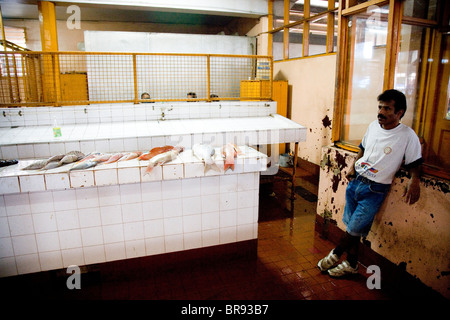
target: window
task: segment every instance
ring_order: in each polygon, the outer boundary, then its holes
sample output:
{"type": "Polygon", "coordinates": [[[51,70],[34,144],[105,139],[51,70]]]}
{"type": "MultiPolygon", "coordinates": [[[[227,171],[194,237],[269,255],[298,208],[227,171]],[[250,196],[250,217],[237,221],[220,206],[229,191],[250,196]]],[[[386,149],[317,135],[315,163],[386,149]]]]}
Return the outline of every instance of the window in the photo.
{"type": "Polygon", "coordinates": [[[425,160],[424,171],[448,179],[450,170],[450,155],[448,145],[450,141],[450,99],[450,63],[450,47],[448,39],[448,21],[438,21],[437,17],[446,16],[440,13],[450,11],[450,3],[445,1],[427,0],[395,0],[386,5],[386,1],[373,1],[362,3],[350,0],[345,2],[347,7],[343,8],[341,17],[340,42],[341,53],[338,62],[337,87],[333,134],[336,145],[356,151],[369,123],[376,119],[377,107],[377,96],[386,89],[394,88],[406,94],[408,109],[401,122],[414,129],[423,143],[422,153],[425,160]]]}
{"type": "Polygon", "coordinates": [[[381,19],[382,15],[385,16],[389,6],[381,7],[377,7],[367,13],[355,15],[350,18],[348,25],[349,33],[347,65],[348,65],[347,74],[349,86],[346,99],[347,103],[344,106],[344,121],[342,134],[340,138],[341,141],[355,145],[359,144],[367,128],[368,124],[376,118],[377,106],[376,98],[383,88],[384,66],[386,55],[386,45],[388,26],[387,19],[381,19]],[[380,19],[374,20],[369,18],[376,14],[380,19]]]}
{"type": "Polygon", "coordinates": [[[275,61],[290,59],[335,52],[337,47],[337,17],[335,13],[337,10],[339,2],[324,0],[300,0],[296,1],[282,0],[272,0],[273,23],[269,27],[272,38],[272,53],[275,61]]]}

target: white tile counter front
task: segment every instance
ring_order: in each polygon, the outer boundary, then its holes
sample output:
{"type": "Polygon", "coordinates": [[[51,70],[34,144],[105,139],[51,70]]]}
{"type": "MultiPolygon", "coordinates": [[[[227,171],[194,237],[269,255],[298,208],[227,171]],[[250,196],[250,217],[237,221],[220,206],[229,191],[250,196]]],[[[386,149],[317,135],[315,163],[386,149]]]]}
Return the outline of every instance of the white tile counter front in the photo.
{"type": "Polygon", "coordinates": [[[259,172],[251,172],[225,175],[207,176],[192,178],[78,188],[63,189],[39,192],[26,192],[2,195],[0,199],[0,277],[64,268],[70,265],[86,265],[124,259],[154,255],[249,240],[257,238],[259,179],[259,172]]]}
{"type": "Polygon", "coordinates": [[[306,137],[306,128],[290,120],[273,113],[273,103],[247,103],[242,110],[235,104],[171,105],[164,115],[169,121],[158,121],[162,108],[167,108],[168,104],[111,106],[106,108],[91,106],[80,112],[80,107],[45,108],[42,115],[33,108],[2,108],[3,118],[0,122],[0,157],[4,159],[19,159],[19,164],[0,168],[0,277],[64,268],[70,265],[87,265],[137,257],[141,257],[257,239],[258,225],[258,204],[260,172],[267,169],[268,156],[247,146],[263,144],[304,141],[306,137]],[[87,153],[95,151],[105,152],[144,151],[167,144],[184,146],[186,150],[175,160],[155,169],[148,175],[144,174],[148,161],[131,160],[119,163],[101,164],[88,170],[67,171],[68,165],[56,169],[26,171],[21,169],[32,161],[75,150],[87,153]],[[218,154],[223,143],[233,142],[242,148],[243,154],[237,157],[234,171],[223,171],[223,158],[217,155],[216,160],[220,169],[204,171],[203,164],[191,154],[192,144],[201,142],[212,144],[218,154]],[[52,119],[56,114],[59,120],[63,137],[52,138],[52,119]],[[18,109],[25,118],[17,120],[18,109]],[[199,119],[206,109],[208,117],[199,119]],[[105,110],[108,117],[102,117],[105,110]]]}

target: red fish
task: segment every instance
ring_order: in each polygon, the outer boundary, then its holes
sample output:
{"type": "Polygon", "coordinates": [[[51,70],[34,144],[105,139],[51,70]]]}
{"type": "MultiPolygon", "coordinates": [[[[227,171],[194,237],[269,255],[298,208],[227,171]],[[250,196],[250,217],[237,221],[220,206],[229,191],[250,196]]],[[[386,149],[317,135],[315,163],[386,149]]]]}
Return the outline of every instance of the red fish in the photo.
{"type": "Polygon", "coordinates": [[[142,155],[142,153],[141,151],[137,151],[135,152],[130,152],[125,154],[118,160],[119,162],[124,161],[125,161],[137,158],[142,155]]]}
{"type": "Polygon", "coordinates": [[[224,167],[224,171],[225,171],[229,168],[231,168],[234,172],[234,159],[237,155],[242,154],[241,150],[235,145],[230,143],[228,143],[222,147],[222,154],[225,158],[224,167]]]}
{"type": "Polygon", "coordinates": [[[155,156],[157,155],[171,150],[175,147],[166,145],[166,146],[161,147],[157,147],[153,148],[147,153],[143,154],[140,156],[139,156],[138,160],[149,160],[155,156]]]}
{"type": "Polygon", "coordinates": [[[122,153],[117,153],[113,155],[106,161],[103,163],[106,164],[113,163],[117,161],[122,157],[125,155],[122,153]]]}

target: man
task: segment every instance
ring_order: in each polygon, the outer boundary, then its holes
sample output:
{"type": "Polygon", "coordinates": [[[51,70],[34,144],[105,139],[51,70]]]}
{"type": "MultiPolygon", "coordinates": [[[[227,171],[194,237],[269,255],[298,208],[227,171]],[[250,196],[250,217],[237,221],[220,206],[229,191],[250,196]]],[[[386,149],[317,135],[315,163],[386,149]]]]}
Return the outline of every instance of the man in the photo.
{"type": "Polygon", "coordinates": [[[318,266],[321,271],[327,271],[332,277],[339,277],[349,274],[358,273],[358,257],[357,252],[361,237],[367,236],[375,216],[382,204],[389,190],[395,174],[403,163],[410,173],[411,178],[403,194],[410,205],[418,201],[420,194],[420,170],[423,160],[421,154],[421,147],[418,137],[412,129],[399,122],[407,110],[405,95],[397,90],[389,89],[378,96],[379,103],[377,120],[373,121],[369,126],[360,145],[360,150],[357,155],[355,162],[347,174],[347,179],[350,181],[346,190],[346,203],[343,217],[343,221],[347,228],[337,247],[330,252],[327,256],[318,262],[318,266]],[[345,251],[348,259],[338,264],[340,258],[345,251]]]}

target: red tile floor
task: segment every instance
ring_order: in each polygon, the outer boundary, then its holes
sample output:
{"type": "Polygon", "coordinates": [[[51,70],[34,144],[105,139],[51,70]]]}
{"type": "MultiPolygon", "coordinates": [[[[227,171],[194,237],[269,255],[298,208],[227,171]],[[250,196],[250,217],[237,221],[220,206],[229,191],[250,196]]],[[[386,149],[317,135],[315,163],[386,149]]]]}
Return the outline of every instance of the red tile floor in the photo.
{"type": "Polygon", "coordinates": [[[0,286],[3,292],[8,292],[10,298],[73,299],[87,300],[92,299],[122,299],[207,300],[372,300],[388,300],[396,297],[382,290],[368,289],[366,285],[367,276],[366,271],[362,266],[359,274],[346,279],[334,279],[320,272],[316,265],[318,260],[328,253],[335,245],[329,241],[322,239],[315,229],[316,196],[318,184],[317,179],[305,171],[299,170],[297,184],[304,188],[306,196],[297,195],[294,202],[289,201],[291,183],[281,179],[281,175],[271,179],[261,179],[260,200],[260,217],[257,247],[257,257],[236,259],[226,262],[214,262],[199,264],[184,263],[174,269],[148,273],[125,273],[127,266],[125,261],[122,269],[115,267],[113,274],[104,275],[92,271],[82,275],[82,290],[68,290],[65,284],[67,277],[49,273],[0,279],[0,286]]]}

